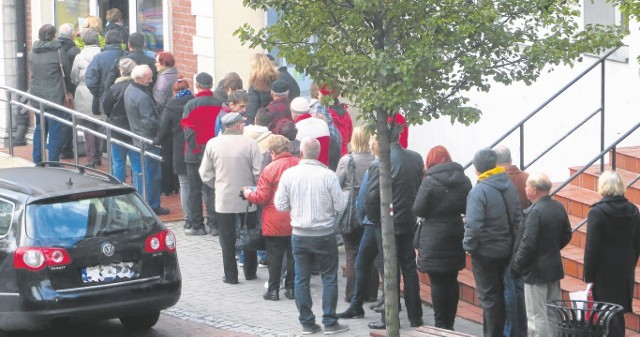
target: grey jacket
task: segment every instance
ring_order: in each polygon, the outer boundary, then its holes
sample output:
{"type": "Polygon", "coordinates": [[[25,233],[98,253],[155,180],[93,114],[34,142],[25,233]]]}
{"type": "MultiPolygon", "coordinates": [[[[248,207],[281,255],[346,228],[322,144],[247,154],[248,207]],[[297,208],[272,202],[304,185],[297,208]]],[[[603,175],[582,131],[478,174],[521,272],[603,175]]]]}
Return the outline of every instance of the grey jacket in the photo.
{"type": "Polygon", "coordinates": [[[522,212],[516,189],[509,179],[506,173],[502,172],[490,176],[478,182],[472,189],[467,198],[466,219],[463,246],[464,250],[473,256],[478,255],[485,257],[498,258],[511,257],[513,245],[518,226],[522,218],[522,212]]]}
{"type": "Polygon", "coordinates": [[[170,99],[172,99],[173,89],[174,84],[178,78],[178,72],[176,68],[171,67],[164,70],[164,71],[158,74],[158,77],[153,88],[153,98],[160,113],[164,110],[164,108],[170,99]]]}
{"type": "MultiPolygon", "coordinates": [[[[159,119],[152,96],[145,87],[137,83],[132,82],[125,91],[124,98],[125,108],[130,127],[132,132],[138,135],[152,140],[156,137],[159,127],[159,119]]],[[[141,142],[134,140],[134,145],[141,147],[141,142]]]]}
{"type": "Polygon", "coordinates": [[[29,56],[29,63],[31,76],[29,92],[34,95],[58,104],[62,104],[65,96],[64,90],[62,73],[60,67],[60,60],[62,63],[66,77],[68,80],[70,76],[71,66],[66,57],[61,57],[59,53],[61,46],[60,42],[56,40],[50,41],[42,41],[38,40],[33,43],[32,51],[29,56]]]}

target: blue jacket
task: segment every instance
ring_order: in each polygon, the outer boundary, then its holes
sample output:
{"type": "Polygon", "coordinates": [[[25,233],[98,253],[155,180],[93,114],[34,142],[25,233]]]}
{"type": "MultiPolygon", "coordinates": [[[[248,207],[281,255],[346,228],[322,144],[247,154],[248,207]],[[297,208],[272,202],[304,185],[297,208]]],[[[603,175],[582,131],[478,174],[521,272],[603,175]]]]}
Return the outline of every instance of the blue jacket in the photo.
{"type": "Polygon", "coordinates": [[[522,218],[522,211],[516,190],[504,170],[496,168],[495,173],[480,181],[471,190],[467,198],[466,219],[463,247],[465,251],[473,256],[478,255],[485,257],[498,258],[511,257],[513,245],[518,226],[522,218]]]}
{"type": "Polygon", "coordinates": [[[94,97],[93,113],[98,115],[105,112],[103,105],[107,90],[106,83],[106,79],[114,65],[114,61],[123,55],[124,53],[121,48],[120,44],[111,44],[105,46],[102,51],[94,57],[87,68],[85,75],[85,82],[88,89],[94,97]]]}

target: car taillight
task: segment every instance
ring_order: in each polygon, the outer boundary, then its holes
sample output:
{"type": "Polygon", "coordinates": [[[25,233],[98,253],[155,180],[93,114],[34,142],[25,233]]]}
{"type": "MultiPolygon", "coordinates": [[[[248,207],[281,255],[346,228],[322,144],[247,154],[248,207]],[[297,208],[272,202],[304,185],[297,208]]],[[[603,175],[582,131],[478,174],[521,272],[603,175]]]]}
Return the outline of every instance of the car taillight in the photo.
{"type": "Polygon", "coordinates": [[[28,247],[18,247],[14,253],[14,269],[26,269],[32,271],[37,271],[47,267],[53,267],[71,264],[71,259],[67,251],[63,248],[51,247],[28,247]]]}
{"type": "Polygon", "coordinates": [[[145,244],[145,252],[150,253],[154,253],[164,251],[174,252],[176,249],[176,242],[175,235],[170,230],[166,230],[148,237],[145,244]]]}

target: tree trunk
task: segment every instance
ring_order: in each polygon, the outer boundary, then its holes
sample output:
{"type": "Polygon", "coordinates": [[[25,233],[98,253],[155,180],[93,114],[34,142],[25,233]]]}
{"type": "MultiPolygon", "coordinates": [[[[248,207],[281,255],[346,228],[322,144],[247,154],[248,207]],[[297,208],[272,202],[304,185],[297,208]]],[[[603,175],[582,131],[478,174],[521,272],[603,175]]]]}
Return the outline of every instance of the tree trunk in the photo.
{"type": "Polygon", "coordinates": [[[381,109],[377,111],[377,118],[376,129],[377,127],[380,170],[380,197],[382,241],[384,256],[384,284],[386,333],[388,337],[398,337],[400,328],[398,311],[399,296],[397,253],[394,230],[393,215],[390,149],[390,133],[388,121],[388,113],[381,109]]]}

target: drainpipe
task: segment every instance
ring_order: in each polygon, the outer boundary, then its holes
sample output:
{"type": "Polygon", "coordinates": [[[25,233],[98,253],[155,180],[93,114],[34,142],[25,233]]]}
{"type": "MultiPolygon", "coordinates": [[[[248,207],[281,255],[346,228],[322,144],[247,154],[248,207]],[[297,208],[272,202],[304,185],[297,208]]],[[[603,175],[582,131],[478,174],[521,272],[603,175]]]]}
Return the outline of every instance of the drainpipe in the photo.
{"type": "MultiPolygon", "coordinates": [[[[26,40],[26,4],[24,0],[16,0],[14,6],[16,22],[16,52],[15,59],[17,72],[16,75],[17,80],[15,84],[18,90],[27,91],[27,63],[26,40]]],[[[11,113],[13,121],[13,142],[14,146],[21,145],[26,145],[25,135],[27,131],[29,122],[29,117],[28,113],[24,112],[17,106],[13,106],[11,113]]]]}

